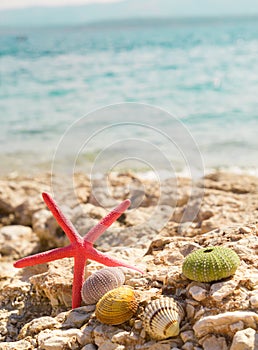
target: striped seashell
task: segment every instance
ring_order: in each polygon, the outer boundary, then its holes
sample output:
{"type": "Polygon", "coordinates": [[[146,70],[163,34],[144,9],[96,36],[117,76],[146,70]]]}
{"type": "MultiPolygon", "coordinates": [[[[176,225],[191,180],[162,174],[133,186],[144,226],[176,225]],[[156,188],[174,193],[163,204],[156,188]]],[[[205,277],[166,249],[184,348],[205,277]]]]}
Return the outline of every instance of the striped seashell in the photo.
{"type": "Polygon", "coordinates": [[[179,326],[181,321],[184,317],[185,313],[182,306],[172,298],[168,297],[162,297],[162,298],[154,300],[149,303],[145,309],[143,316],[143,324],[146,331],[152,339],[159,340],[166,339],[170,337],[176,336],[179,334],[180,330],[179,326]]]}
{"type": "Polygon", "coordinates": [[[94,273],[86,279],[83,285],[81,293],[83,301],[87,304],[93,304],[97,303],[102,296],[109,291],[120,286],[124,284],[125,278],[123,271],[117,267],[108,267],[100,270],[94,273]]]}
{"type": "Polygon", "coordinates": [[[96,317],[100,322],[111,325],[117,325],[125,322],[129,320],[136,312],[138,308],[138,296],[136,292],[132,288],[128,286],[122,286],[108,292],[101,298],[97,304],[95,313],[96,317]]]}
{"type": "Polygon", "coordinates": [[[210,282],[220,280],[228,277],[234,274],[236,270],[240,263],[240,260],[237,254],[231,249],[226,247],[220,246],[211,246],[206,248],[200,249],[189,254],[185,259],[183,263],[182,270],[183,274],[188,278],[195,281],[202,282],[210,282]]]}

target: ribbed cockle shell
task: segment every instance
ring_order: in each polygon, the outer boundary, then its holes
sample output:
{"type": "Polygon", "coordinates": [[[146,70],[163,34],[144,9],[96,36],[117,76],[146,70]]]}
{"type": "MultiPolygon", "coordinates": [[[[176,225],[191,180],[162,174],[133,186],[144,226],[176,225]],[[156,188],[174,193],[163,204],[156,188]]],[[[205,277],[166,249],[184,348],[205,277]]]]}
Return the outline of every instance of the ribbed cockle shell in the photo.
{"type": "Polygon", "coordinates": [[[236,270],[240,263],[240,260],[237,254],[231,249],[226,247],[220,246],[211,246],[206,248],[200,249],[189,254],[185,259],[183,263],[182,271],[185,276],[190,279],[195,281],[202,282],[210,282],[220,280],[224,278],[228,277],[234,274],[236,270]]]}
{"type": "Polygon", "coordinates": [[[168,297],[162,297],[162,298],[154,300],[149,303],[145,309],[143,316],[143,321],[144,327],[150,337],[156,340],[160,340],[179,335],[180,329],[180,323],[183,318],[185,314],[183,309],[181,305],[172,298],[168,297]]]}
{"type": "Polygon", "coordinates": [[[106,267],[108,268],[103,268],[89,276],[84,283],[81,292],[83,301],[87,304],[93,304],[97,303],[104,294],[113,289],[123,285],[125,281],[125,277],[123,271],[117,267],[106,267]]]}
{"type": "Polygon", "coordinates": [[[136,312],[138,308],[138,298],[137,294],[131,287],[127,286],[122,286],[108,292],[101,298],[97,304],[95,313],[96,317],[100,322],[111,325],[117,325],[125,322],[129,320],[136,312]]]}

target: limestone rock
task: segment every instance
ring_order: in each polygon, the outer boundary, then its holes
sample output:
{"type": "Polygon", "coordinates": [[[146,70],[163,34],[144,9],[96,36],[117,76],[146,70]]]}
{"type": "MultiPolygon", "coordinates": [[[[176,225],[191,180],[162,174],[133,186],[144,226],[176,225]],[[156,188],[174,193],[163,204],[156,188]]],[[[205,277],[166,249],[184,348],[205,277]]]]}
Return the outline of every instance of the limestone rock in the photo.
{"type": "Polygon", "coordinates": [[[74,349],[74,350],[79,348],[79,344],[78,339],[80,336],[81,331],[80,330],[71,328],[72,329],[66,330],[45,330],[39,333],[39,334],[36,338],[38,343],[39,349],[46,350],[53,350],[70,349],[74,349]]]}
{"type": "Polygon", "coordinates": [[[43,244],[49,247],[53,247],[62,246],[68,244],[69,242],[67,238],[58,225],[55,219],[50,211],[45,209],[41,209],[36,212],[32,215],[32,224],[33,230],[37,235],[43,244]]]}
{"type": "Polygon", "coordinates": [[[230,348],[230,350],[254,350],[258,348],[258,335],[253,328],[249,328],[239,331],[234,335],[232,344],[230,348]]]}
{"type": "Polygon", "coordinates": [[[255,312],[247,311],[235,311],[233,312],[226,312],[221,314],[209,316],[204,317],[195,323],[193,327],[195,333],[198,338],[202,337],[208,334],[215,334],[213,333],[222,334],[233,335],[231,330],[230,325],[239,321],[241,321],[248,327],[256,328],[258,323],[258,316],[255,312]]]}
{"type": "Polygon", "coordinates": [[[22,340],[11,342],[0,343],[0,350],[32,350],[36,348],[36,341],[32,339],[30,339],[30,341],[23,339],[22,340]]]}
{"type": "Polygon", "coordinates": [[[48,268],[47,272],[30,277],[30,281],[35,288],[38,294],[46,296],[48,298],[53,309],[57,309],[67,307],[71,308],[72,284],[73,279],[72,266],[73,266],[71,258],[67,258],[55,261],[47,264],[48,268]]]}
{"type": "Polygon", "coordinates": [[[224,337],[217,337],[213,335],[213,336],[207,338],[202,342],[203,348],[205,350],[228,350],[228,347],[226,341],[224,337]]]}
{"type": "Polygon", "coordinates": [[[3,256],[11,256],[13,260],[27,255],[32,254],[37,251],[39,243],[38,237],[32,230],[30,227],[18,225],[13,225],[9,226],[5,226],[0,229],[0,253],[3,256]]]}
{"type": "Polygon", "coordinates": [[[210,295],[212,298],[214,300],[218,302],[222,301],[224,298],[232,294],[235,290],[237,285],[238,285],[238,281],[233,279],[234,280],[230,279],[232,280],[220,282],[212,284],[210,291],[210,295]]]}
{"type": "Polygon", "coordinates": [[[28,323],[21,329],[19,333],[19,338],[21,339],[30,336],[34,337],[37,334],[46,329],[51,329],[58,328],[61,326],[59,322],[55,319],[49,316],[44,316],[33,320],[28,323]]]}

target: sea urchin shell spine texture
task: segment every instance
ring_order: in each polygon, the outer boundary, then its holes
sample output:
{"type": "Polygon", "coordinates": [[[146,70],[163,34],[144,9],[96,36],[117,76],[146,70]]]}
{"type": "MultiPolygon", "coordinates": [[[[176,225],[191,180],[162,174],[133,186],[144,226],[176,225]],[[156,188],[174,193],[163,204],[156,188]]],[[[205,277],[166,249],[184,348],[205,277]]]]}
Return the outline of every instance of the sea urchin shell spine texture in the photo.
{"type": "Polygon", "coordinates": [[[138,308],[138,296],[136,292],[132,288],[128,286],[122,286],[108,292],[101,298],[97,304],[95,313],[96,317],[100,322],[111,325],[116,325],[121,324],[129,320],[136,312],[138,308]]]}
{"type": "Polygon", "coordinates": [[[144,327],[147,332],[152,339],[159,340],[166,339],[170,337],[177,336],[180,331],[180,323],[184,317],[185,313],[182,306],[172,298],[167,297],[163,297],[152,301],[146,307],[143,315],[143,319],[144,327]]]}
{"type": "Polygon", "coordinates": [[[195,281],[202,282],[210,282],[220,280],[228,277],[234,274],[236,270],[240,263],[240,260],[237,254],[231,249],[226,247],[218,246],[212,246],[210,247],[204,248],[193,252],[186,257],[183,263],[182,271],[185,276],[190,279],[195,281]]]}
{"type": "Polygon", "coordinates": [[[103,268],[89,276],[84,283],[82,289],[82,293],[81,291],[83,301],[87,304],[93,304],[97,303],[102,296],[109,291],[123,285],[125,281],[125,277],[123,272],[120,268],[116,267],[109,267],[107,268],[103,268]]]}

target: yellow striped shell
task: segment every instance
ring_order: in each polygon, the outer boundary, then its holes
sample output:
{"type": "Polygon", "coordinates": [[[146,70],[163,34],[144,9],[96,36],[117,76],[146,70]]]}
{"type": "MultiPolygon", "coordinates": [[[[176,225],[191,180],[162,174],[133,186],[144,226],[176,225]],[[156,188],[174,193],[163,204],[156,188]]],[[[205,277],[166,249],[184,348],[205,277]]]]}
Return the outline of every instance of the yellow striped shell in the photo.
{"type": "Polygon", "coordinates": [[[144,327],[146,331],[150,336],[152,338],[156,340],[160,340],[179,335],[180,329],[180,323],[184,316],[184,311],[181,305],[172,298],[166,297],[162,297],[162,298],[154,300],[149,303],[145,309],[143,317],[143,321],[144,327]]]}
{"type": "Polygon", "coordinates": [[[117,325],[125,322],[129,320],[136,312],[138,308],[138,298],[136,293],[131,287],[127,286],[122,286],[108,292],[101,298],[97,304],[95,313],[96,317],[100,322],[111,325],[117,325]]]}
{"type": "Polygon", "coordinates": [[[109,291],[120,286],[124,284],[125,278],[123,271],[117,267],[106,267],[108,268],[103,268],[89,276],[83,284],[81,293],[83,301],[87,304],[93,304],[97,303],[102,296],[109,291]]]}

